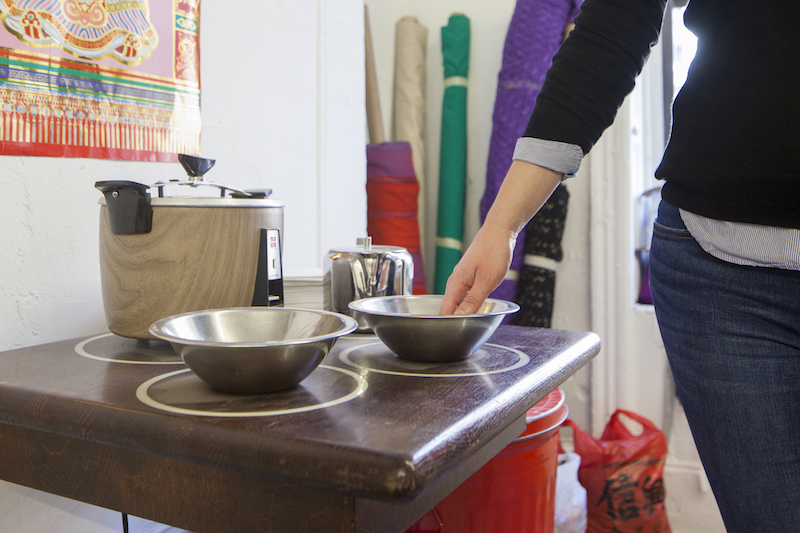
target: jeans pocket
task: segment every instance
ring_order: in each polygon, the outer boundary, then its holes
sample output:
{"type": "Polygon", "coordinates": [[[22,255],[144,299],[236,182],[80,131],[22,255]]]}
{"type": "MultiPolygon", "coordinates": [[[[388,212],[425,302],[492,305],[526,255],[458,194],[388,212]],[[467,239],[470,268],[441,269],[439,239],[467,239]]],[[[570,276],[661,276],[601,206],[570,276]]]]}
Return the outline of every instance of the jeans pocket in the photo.
{"type": "Polygon", "coordinates": [[[663,224],[656,220],[653,227],[653,233],[654,237],[657,235],[661,237],[679,239],[687,239],[689,240],[693,239],[692,235],[684,226],[678,227],[671,227],[663,224]]]}

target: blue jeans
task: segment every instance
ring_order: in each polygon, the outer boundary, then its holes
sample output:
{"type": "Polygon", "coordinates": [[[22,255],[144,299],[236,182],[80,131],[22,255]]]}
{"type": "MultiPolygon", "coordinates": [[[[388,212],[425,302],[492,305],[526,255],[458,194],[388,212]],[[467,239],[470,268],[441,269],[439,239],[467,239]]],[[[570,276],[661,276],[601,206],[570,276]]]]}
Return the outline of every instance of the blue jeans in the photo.
{"type": "Polygon", "coordinates": [[[656,314],[679,397],[683,405],[699,453],[729,533],[795,533],[800,531],[800,272],[772,268],[741,266],[719,260],[704,251],[685,228],[677,208],[662,201],[655,224],[650,259],[650,280],[656,314]]]}

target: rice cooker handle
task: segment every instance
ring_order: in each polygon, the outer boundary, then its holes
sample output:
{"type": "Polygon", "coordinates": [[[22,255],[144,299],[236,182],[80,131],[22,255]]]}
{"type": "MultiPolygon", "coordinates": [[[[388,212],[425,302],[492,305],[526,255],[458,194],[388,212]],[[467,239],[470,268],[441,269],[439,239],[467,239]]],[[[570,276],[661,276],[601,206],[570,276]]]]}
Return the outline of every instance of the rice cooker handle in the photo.
{"type": "Polygon", "coordinates": [[[202,158],[185,154],[178,154],[178,159],[192,181],[195,177],[199,181],[204,181],[204,174],[208,172],[214,165],[216,160],[212,159],[202,158]]]}
{"type": "Polygon", "coordinates": [[[101,181],[95,183],[95,187],[105,195],[110,232],[116,234],[128,234],[149,233],[152,228],[152,209],[150,195],[147,191],[148,185],[130,181],[101,181]]]}

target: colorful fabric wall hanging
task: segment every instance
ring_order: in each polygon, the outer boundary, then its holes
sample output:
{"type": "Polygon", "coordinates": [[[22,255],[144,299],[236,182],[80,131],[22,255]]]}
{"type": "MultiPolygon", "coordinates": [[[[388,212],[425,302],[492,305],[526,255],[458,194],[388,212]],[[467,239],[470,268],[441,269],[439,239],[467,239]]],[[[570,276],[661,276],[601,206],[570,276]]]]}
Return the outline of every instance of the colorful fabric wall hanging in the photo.
{"type": "Polygon", "coordinates": [[[177,161],[177,153],[199,154],[201,129],[199,67],[199,0],[150,1],[146,0],[0,0],[0,15],[4,25],[0,32],[0,154],[158,161],[177,161]]]}

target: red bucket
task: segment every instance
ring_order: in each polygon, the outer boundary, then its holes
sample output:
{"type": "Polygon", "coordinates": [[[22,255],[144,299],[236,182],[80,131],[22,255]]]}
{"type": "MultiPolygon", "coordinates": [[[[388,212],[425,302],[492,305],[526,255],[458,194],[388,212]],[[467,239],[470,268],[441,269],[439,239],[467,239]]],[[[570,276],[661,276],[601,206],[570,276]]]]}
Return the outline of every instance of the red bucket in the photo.
{"type": "Polygon", "coordinates": [[[556,475],[558,456],[558,429],[568,415],[563,391],[558,387],[526,413],[527,428],[520,436],[457,488],[406,532],[413,533],[552,533],[554,528],[556,475]]]}

